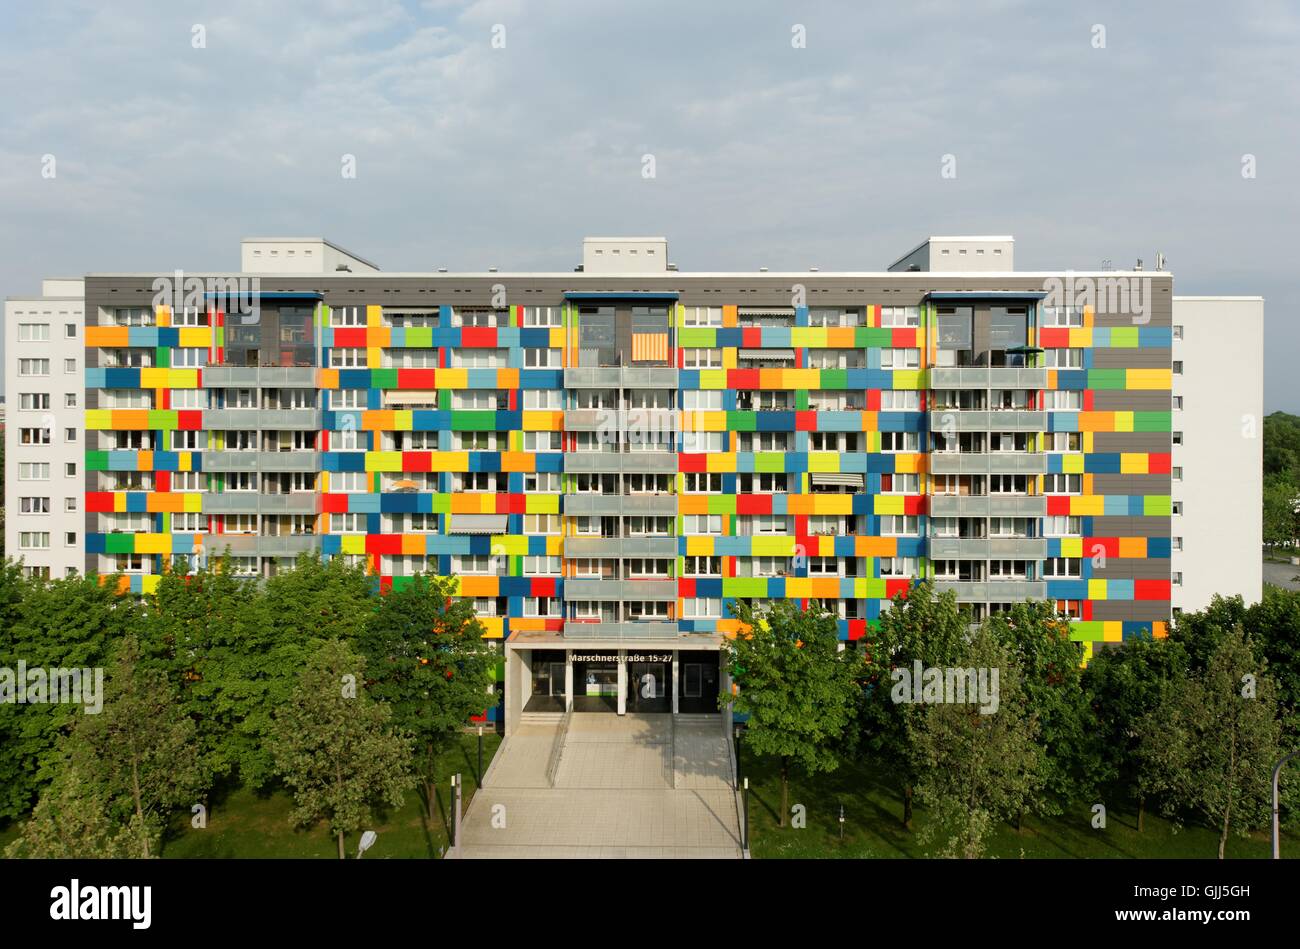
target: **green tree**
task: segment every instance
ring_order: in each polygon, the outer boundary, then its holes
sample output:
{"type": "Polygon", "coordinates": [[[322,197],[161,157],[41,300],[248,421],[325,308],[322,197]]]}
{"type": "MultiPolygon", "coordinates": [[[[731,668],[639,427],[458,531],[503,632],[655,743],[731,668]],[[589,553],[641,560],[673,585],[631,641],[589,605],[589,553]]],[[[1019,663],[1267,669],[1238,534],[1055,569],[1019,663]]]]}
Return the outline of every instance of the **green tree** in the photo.
{"type": "Polygon", "coordinates": [[[1245,834],[1251,827],[1264,825],[1271,808],[1271,767],[1281,753],[1276,688],[1240,629],[1235,629],[1220,640],[1204,669],[1178,678],[1157,710],[1145,717],[1140,752],[1152,775],[1146,790],[1163,796],[1163,811],[1176,818],[1186,811],[1194,812],[1219,831],[1218,858],[1223,859],[1230,832],[1245,834]]]}
{"type": "MultiPolygon", "coordinates": [[[[0,571],[0,667],[16,670],[21,662],[29,669],[92,669],[106,665],[111,645],[135,626],[139,614],[131,596],[121,593],[117,579],[79,576],[48,581],[22,579],[12,563],[0,571]]],[[[0,704],[0,819],[27,815],[42,788],[54,775],[47,765],[58,742],[82,717],[81,706],[69,704],[0,704]]]]}
{"type": "Polygon", "coordinates": [[[152,661],[180,690],[185,710],[197,725],[199,745],[217,777],[233,780],[236,776],[253,789],[264,787],[275,775],[267,745],[272,711],[287,700],[301,669],[308,645],[287,633],[284,625],[268,622],[266,601],[256,581],[234,576],[228,554],[191,573],[168,570],[148,599],[143,646],[152,661]]]}
{"type": "Polygon", "coordinates": [[[355,645],[366,659],[371,695],[391,707],[395,726],[413,736],[414,768],[421,784],[428,819],[433,821],[437,781],[434,762],[453,744],[471,716],[484,712],[496,659],[469,601],[452,602],[455,581],[419,575],[408,584],[385,593],[355,645]]]}
{"type": "Polygon", "coordinates": [[[295,796],[294,821],[303,827],[325,819],[337,839],[339,858],[344,859],[344,835],[358,831],[375,806],[401,807],[404,792],[410,785],[411,741],[407,735],[393,731],[390,708],[369,698],[363,686],[365,661],[339,640],[330,640],[312,654],[288,703],[276,713],[271,749],[278,771],[295,796]]]}
{"type": "MultiPolygon", "coordinates": [[[[141,825],[135,816],[125,825],[111,818],[106,801],[98,785],[84,775],[74,765],[66,765],[43,791],[30,818],[24,822],[19,834],[3,852],[9,858],[62,859],[120,859],[140,856],[141,825]]],[[[159,829],[155,826],[143,829],[144,836],[155,835],[159,829]]]]}
{"type": "Polygon", "coordinates": [[[1101,777],[1117,781],[1136,799],[1138,806],[1137,829],[1143,831],[1146,800],[1143,788],[1150,784],[1150,776],[1143,773],[1144,759],[1138,754],[1145,718],[1164,702],[1172,685],[1186,671],[1187,659],[1182,644],[1167,638],[1155,639],[1149,636],[1127,640],[1120,646],[1099,651],[1084,670],[1083,683],[1095,716],[1102,753],[1101,777]]]}
{"type": "Polygon", "coordinates": [[[894,701],[890,684],[893,669],[912,669],[915,662],[921,662],[924,667],[953,666],[964,651],[970,622],[969,612],[959,606],[953,592],[936,595],[931,581],[920,581],[904,595],[895,596],[890,609],[881,614],[879,628],[866,644],[866,687],[859,696],[859,723],[864,740],[884,769],[897,783],[903,806],[903,825],[910,830],[912,823],[914,789],[919,775],[908,723],[919,711],[918,706],[894,701]]]}
{"type": "Polygon", "coordinates": [[[1300,499],[1300,488],[1293,477],[1282,475],[1265,477],[1263,488],[1263,512],[1262,541],[1267,544],[1281,546],[1290,546],[1297,536],[1297,504],[1300,499]]]}
{"type": "Polygon", "coordinates": [[[106,684],[104,706],[99,714],[86,714],[78,721],[69,741],[69,760],[83,780],[94,785],[105,800],[111,817],[133,825],[138,833],[139,856],[150,857],[152,839],[175,809],[192,807],[208,789],[211,775],[197,745],[194,722],[183,711],[175,689],[161,672],[141,665],[138,638],[131,632],[119,642],[106,684]]]}
{"type": "Polygon", "coordinates": [[[720,708],[733,701],[735,711],[748,715],[744,741],[755,754],[779,758],[782,789],[780,823],[784,827],[789,808],[789,772],[792,762],[809,774],[835,770],[841,761],[837,751],[851,725],[859,686],[860,662],[853,650],[840,651],[836,617],[814,607],[802,612],[793,601],[779,600],[756,614],[748,604],[737,603],[733,611],[748,630],[722,642],[723,652],[739,690],[736,696],[720,696],[720,708]]]}
{"type": "MultiPolygon", "coordinates": [[[[992,633],[1009,648],[1020,673],[1028,707],[1037,721],[1042,749],[1043,793],[1034,799],[1034,810],[1041,814],[1058,815],[1072,802],[1093,797],[1101,758],[1093,713],[1082,685],[1082,644],[1070,640],[1070,626],[1057,615],[1050,601],[1028,601],[1014,604],[1010,612],[995,614],[988,621],[992,633]]],[[[1018,829],[1023,815],[1017,815],[1018,829]]]]}
{"type": "Polygon", "coordinates": [[[916,759],[920,766],[916,788],[917,799],[930,810],[931,819],[918,836],[922,841],[942,840],[941,856],[981,857],[994,826],[1030,808],[1040,792],[1044,773],[1037,724],[1022,684],[1023,679],[1013,653],[986,624],[979,629],[964,650],[958,668],[998,671],[996,711],[986,714],[979,705],[942,702],[917,706],[918,714],[907,720],[916,759]]]}

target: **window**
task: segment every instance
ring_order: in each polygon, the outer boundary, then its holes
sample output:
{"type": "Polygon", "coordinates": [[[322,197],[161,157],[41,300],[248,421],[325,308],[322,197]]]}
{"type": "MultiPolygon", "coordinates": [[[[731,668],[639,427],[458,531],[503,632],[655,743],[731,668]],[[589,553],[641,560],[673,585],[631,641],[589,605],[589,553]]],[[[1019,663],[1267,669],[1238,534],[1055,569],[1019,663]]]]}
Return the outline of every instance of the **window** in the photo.
{"type": "Polygon", "coordinates": [[[1081,559],[1075,558],[1054,557],[1056,558],[1047,558],[1044,562],[1043,573],[1044,577],[1053,578],[1067,578],[1072,577],[1077,578],[1081,576],[1081,559]]]}
{"type": "Polygon", "coordinates": [[[330,491],[341,493],[364,492],[368,489],[367,481],[369,475],[365,472],[339,472],[330,476],[330,491]]]}
{"type": "Polygon", "coordinates": [[[1173,481],[1183,481],[1183,468],[1180,466],[1175,466],[1171,468],[1171,476],[1173,481]]]}
{"type": "Polygon", "coordinates": [[[918,517],[913,515],[881,515],[880,520],[882,536],[905,536],[918,534],[918,517]]]}
{"type": "Polygon", "coordinates": [[[20,497],[19,510],[21,514],[50,514],[50,499],[47,497],[20,497]]]}
{"type": "Polygon", "coordinates": [[[1172,407],[1176,410],[1182,410],[1184,407],[1184,401],[1182,396],[1172,396],[1172,407]]]}
{"type": "Polygon", "coordinates": [[[682,394],[682,410],[687,411],[722,411],[722,390],[685,390],[682,394]]]}
{"type": "Polygon", "coordinates": [[[1172,374],[1179,375],[1183,374],[1183,361],[1179,360],[1172,360],[1172,374]]]}
{"type": "Polygon", "coordinates": [[[65,428],[65,433],[64,438],[65,442],[77,442],[77,428],[65,428]]]}
{"type": "Polygon", "coordinates": [[[48,549],[50,546],[50,532],[20,532],[19,537],[19,545],[20,549],[48,549]]]}
{"type": "Polygon", "coordinates": [[[1048,368],[1082,368],[1082,349],[1074,348],[1068,349],[1062,348],[1044,349],[1044,365],[1048,368]]]}
{"type": "Polygon", "coordinates": [[[18,342],[48,342],[50,338],[50,325],[45,323],[19,323],[18,328],[18,342]]]}
{"type": "Polygon", "coordinates": [[[920,402],[918,390],[882,390],[881,395],[881,411],[918,410],[920,402]]]}
{"type": "Polygon", "coordinates": [[[364,327],[366,323],[366,315],[363,307],[357,306],[331,308],[330,317],[330,326],[335,327],[364,327]]]}
{"type": "Polygon", "coordinates": [[[1079,494],[1082,489],[1082,474],[1071,474],[1056,473],[1043,475],[1043,494],[1079,494]]]}
{"type": "Polygon", "coordinates": [[[908,557],[883,557],[879,559],[879,577],[911,577],[917,574],[917,563],[916,558],[908,557]]]}
{"type": "Polygon", "coordinates": [[[882,473],[880,492],[886,494],[915,494],[919,492],[919,478],[918,474],[898,473],[882,473]]]}
{"type": "Polygon", "coordinates": [[[689,369],[722,368],[722,350],[717,348],[683,348],[683,367],[689,369]]]}
{"type": "Polygon", "coordinates": [[[560,474],[555,472],[524,473],[524,489],[526,493],[560,492],[560,474]]]}
{"type": "Polygon", "coordinates": [[[556,327],[561,326],[561,311],[559,307],[545,306],[524,306],[523,311],[523,327],[556,327]]]}
{"type": "Polygon", "coordinates": [[[333,513],[330,520],[330,529],[332,533],[366,533],[366,515],[359,513],[333,513]]]}
{"type": "Polygon", "coordinates": [[[202,432],[190,430],[172,430],[171,450],[187,450],[191,451],[200,450],[205,446],[202,432]]]}
{"type": "Polygon", "coordinates": [[[881,446],[880,451],[885,453],[912,452],[918,451],[919,437],[918,432],[880,432],[881,446]]]}
{"type": "Polygon", "coordinates": [[[561,558],[557,556],[525,556],[524,561],[524,575],[553,576],[561,574],[561,558]]]}
{"type": "Polygon", "coordinates": [[[183,533],[208,533],[208,517],[200,513],[190,512],[173,513],[172,527],[174,532],[183,533]]]}
{"type": "Polygon", "coordinates": [[[76,512],[78,508],[78,501],[76,497],[65,497],[65,506],[64,510],[67,512],[76,512]]]}
{"type": "Polygon", "coordinates": [[[559,390],[535,389],[523,391],[523,410],[546,410],[553,411],[562,409],[563,392],[559,390]]]}
{"type": "Polygon", "coordinates": [[[1184,433],[1181,431],[1173,431],[1171,437],[1172,445],[1183,445],[1183,439],[1184,433]]]}
{"type": "Polygon", "coordinates": [[[559,368],[561,364],[561,350],[548,348],[523,348],[524,368],[559,368]]]}
{"type": "Polygon", "coordinates": [[[1043,307],[1042,313],[1043,317],[1042,323],[1043,327],[1083,327],[1083,313],[1082,308],[1075,306],[1050,307],[1043,307]]]}
{"type": "Polygon", "coordinates": [[[27,462],[23,462],[19,464],[19,480],[49,480],[50,476],[50,465],[46,462],[39,462],[35,463],[27,462]]]}
{"type": "Polygon", "coordinates": [[[206,490],[205,477],[202,472],[189,471],[172,473],[171,488],[172,492],[200,492],[206,490]]]}
{"type": "Polygon", "coordinates": [[[1183,514],[1183,501],[1171,501],[1171,513],[1176,516],[1183,514]]]}
{"type": "Polygon", "coordinates": [[[19,359],[18,364],[20,376],[48,376],[50,373],[50,360],[47,358],[39,358],[35,359],[19,359]]]}
{"type": "Polygon", "coordinates": [[[721,618],[721,598],[684,598],[683,603],[683,618],[698,619],[721,618]]]}
{"type": "Polygon", "coordinates": [[[65,408],[76,408],[78,403],[77,393],[73,392],[65,393],[65,408]]]}
{"type": "Polygon", "coordinates": [[[1060,410],[1077,411],[1082,409],[1082,392],[1078,390],[1052,390],[1044,392],[1043,409],[1048,410],[1060,410]]]}
{"type": "Polygon", "coordinates": [[[1171,538],[1171,548],[1174,550],[1180,551],[1184,549],[1184,539],[1180,536],[1175,536],[1171,538]]]}
{"type": "MultiPolygon", "coordinates": [[[[205,390],[199,389],[186,389],[184,390],[171,390],[170,404],[173,409],[200,410],[208,408],[209,393],[205,390]]],[[[140,407],[152,407],[150,403],[140,407]]],[[[139,394],[149,396],[146,391],[139,394]]],[[[130,390],[119,390],[129,392],[130,390]]]]}
{"type": "Polygon", "coordinates": [[[556,452],[561,451],[561,446],[562,437],[560,432],[550,431],[524,432],[523,444],[525,452],[556,452]]]}
{"type": "Polygon", "coordinates": [[[684,576],[721,576],[721,558],[716,556],[686,556],[684,560],[684,576]]]}
{"type": "Polygon", "coordinates": [[[1182,340],[1184,337],[1184,326],[1176,324],[1172,328],[1172,338],[1176,340],[1182,340]]]}
{"type": "Polygon", "coordinates": [[[724,439],[728,433],[722,432],[712,432],[684,431],[683,436],[683,445],[682,452],[687,453],[715,453],[724,451],[724,439]]]}
{"type": "Polygon", "coordinates": [[[880,327],[892,328],[915,327],[919,326],[919,306],[882,306],[880,316],[880,327]]]}
{"type": "Polygon", "coordinates": [[[1181,571],[1174,571],[1171,576],[1172,584],[1180,587],[1183,583],[1183,575],[1181,571]]]}
{"type": "Polygon", "coordinates": [[[1077,516],[1048,516],[1043,519],[1044,531],[1044,536],[1072,536],[1079,535],[1081,531],[1081,518],[1077,516]]]}
{"type": "Polygon", "coordinates": [[[50,397],[48,393],[20,393],[19,410],[48,410],[50,407],[50,397]]]}
{"type": "Polygon", "coordinates": [[[1044,434],[1044,451],[1052,453],[1077,452],[1082,450],[1082,434],[1077,432],[1052,432],[1044,434]]]}
{"type": "Polygon", "coordinates": [[[559,598],[547,597],[525,597],[523,605],[525,617],[556,617],[560,616],[559,598]]]}
{"type": "Polygon", "coordinates": [[[909,369],[915,369],[919,367],[920,350],[915,348],[886,348],[881,350],[881,368],[898,370],[909,369]]]}
{"type": "Polygon", "coordinates": [[[683,325],[689,327],[722,327],[723,312],[721,307],[706,307],[699,306],[685,308],[683,325]]]}
{"type": "Polygon", "coordinates": [[[47,445],[51,444],[51,433],[49,428],[19,428],[19,443],[22,445],[47,445]]]}
{"type": "Polygon", "coordinates": [[[722,475],[718,473],[685,473],[684,478],[684,493],[717,493],[722,491],[722,475]]]}
{"type": "Polygon", "coordinates": [[[208,363],[207,357],[208,353],[206,349],[194,347],[172,349],[171,365],[175,368],[198,368],[205,367],[208,363]]]}
{"type": "Polygon", "coordinates": [[[560,534],[560,516],[552,514],[524,514],[523,527],[525,534],[560,534]]]}
{"type": "Polygon", "coordinates": [[[690,535],[704,535],[708,534],[719,535],[722,531],[722,515],[683,515],[683,533],[690,535]]]}
{"type": "Polygon", "coordinates": [[[329,367],[334,368],[351,368],[364,367],[366,363],[366,352],[364,348],[356,347],[335,347],[330,350],[329,367]]]}
{"type": "Polygon", "coordinates": [[[365,451],[368,447],[368,440],[365,432],[354,429],[348,430],[329,432],[329,451],[365,451]]]}

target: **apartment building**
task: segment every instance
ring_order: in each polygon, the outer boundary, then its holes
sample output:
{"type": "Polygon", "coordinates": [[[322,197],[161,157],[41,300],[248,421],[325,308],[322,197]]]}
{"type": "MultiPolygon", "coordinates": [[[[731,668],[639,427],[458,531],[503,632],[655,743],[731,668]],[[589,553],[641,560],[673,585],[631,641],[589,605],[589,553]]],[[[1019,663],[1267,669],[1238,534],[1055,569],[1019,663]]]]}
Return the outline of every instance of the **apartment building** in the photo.
{"type": "MultiPolygon", "coordinates": [[[[1087,650],[1140,633],[1164,634],[1174,606],[1193,608],[1214,589],[1259,597],[1257,499],[1238,530],[1220,530],[1210,499],[1229,481],[1259,498],[1258,444],[1230,458],[1214,448],[1228,420],[1260,407],[1261,301],[1174,301],[1172,275],[1162,271],[1016,273],[1011,237],[932,237],[882,272],[684,273],[669,263],[665,238],[588,238],[576,269],[557,273],[391,273],[322,239],[267,238],[244,241],[239,273],[89,275],[85,279],[84,487],[84,570],[125,575],[131,590],[150,591],[163,570],[229,553],[238,574],[267,577],[310,549],[366,566],[387,589],[423,572],[452,576],[503,652],[499,686],[507,729],[531,712],[578,710],[710,712],[729,687],[718,642],[736,629],[731,604],[787,598],[832,609],[846,644],[865,638],[894,595],[927,576],[983,616],[1027,597],[1051,599],[1087,650]],[[1228,351],[1243,403],[1211,416],[1228,351]]],[[[10,384],[11,430],[20,430],[20,387],[10,384]]]]}
{"type": "Polygon", "coordinates": [[[5,300],[5,365],[7,418],[4,426],[6,495],[5,555],[21,561],[27,574],[55,579],[81,571],[84,560],[83,511],[84,496],[83,361],[85,354],[83,334],[83,282],[79,279],[46,279],[40,296],[5,300]]]}

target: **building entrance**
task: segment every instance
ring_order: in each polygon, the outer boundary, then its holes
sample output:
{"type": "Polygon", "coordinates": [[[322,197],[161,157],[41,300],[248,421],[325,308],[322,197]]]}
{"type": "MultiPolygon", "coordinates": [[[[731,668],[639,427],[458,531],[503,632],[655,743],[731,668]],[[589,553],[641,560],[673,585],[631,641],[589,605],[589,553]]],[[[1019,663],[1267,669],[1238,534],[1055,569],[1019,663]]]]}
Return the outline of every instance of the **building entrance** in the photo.
{"type": "Polygon", "coordinates": [[[573,696],[572,707],[575,712],[617,712],[619,695],[619,672],[617,656],[607,656],[575,654],[573,665],[573,696]]]}
{"type": "Polygon", "coordinates": [[[678,709],[680,713],[695,714],[715,714],[719,712],[718,700],[719,694],[719,652],[694,652],[682,651],[679,656],[678,709]]]}
{"type": "Polygon", "coordinates": [[[626,711],[630,713],[668,713],[672,711],[671,675],[672,671],[671,657],[664,658],[629,655],[627,665],[628,673],[626,711]]]}

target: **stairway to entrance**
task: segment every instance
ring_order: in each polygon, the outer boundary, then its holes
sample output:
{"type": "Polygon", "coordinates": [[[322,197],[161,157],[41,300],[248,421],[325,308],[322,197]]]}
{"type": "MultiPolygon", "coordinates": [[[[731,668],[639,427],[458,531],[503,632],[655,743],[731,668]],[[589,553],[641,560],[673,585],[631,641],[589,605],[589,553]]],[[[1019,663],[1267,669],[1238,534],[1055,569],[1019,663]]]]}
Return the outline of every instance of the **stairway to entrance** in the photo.
{"type": "Polygon", "coordinates": [[[498,751],[484,783],[465,816],[461,845],[453,855],[463,858],[521,857],[736,858],[742,856],[730,742],[719,715],[574,713],[545,720],[522,720],[498,751]]]}

